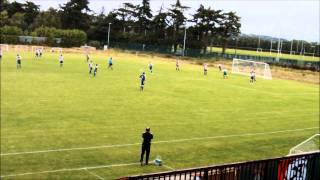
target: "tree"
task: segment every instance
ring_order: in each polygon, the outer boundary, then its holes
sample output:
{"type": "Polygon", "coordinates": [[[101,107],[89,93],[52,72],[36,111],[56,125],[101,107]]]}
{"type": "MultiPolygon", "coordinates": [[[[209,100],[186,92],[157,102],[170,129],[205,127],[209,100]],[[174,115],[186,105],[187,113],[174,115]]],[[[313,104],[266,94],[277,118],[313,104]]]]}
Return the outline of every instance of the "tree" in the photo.
{"type": "Polygon", "coordinates": [[[151,13],[150,5],[149,0],[143,0],[142,2],[142,6],[138,7],[138,15],[137,13],[138,18],[138,22],[140,29],[139,33],[144,33],[145,36],[146,34],[146,32],[150,25],[151,21],[152,14],[151,13]]]}
{"type": "Polygon", "coordinates": [[[223,14],[224,17],[220,24],[219,31],[220,37],[222,41],[223,49],[222,48],[222,53],[225,53],[226,47],[227,49],[228,39],[230,39],[232,37],[237,37],[240,33],[240,26],[241,28],[240,18],[241,17],[237,16],[235,12],[229,12],[223,14]]]}
{"type": "Polygon", "coordinates": [[[39,11],[39,6],[34,4],[33,2],[27,1],[26,4],[23,5],[24,13],[25,13],[24,20],[28,25],[30,25],[34,22],[33,21],[37,15],[38,15],[40,10],[39,11]]]}
{"type": "Polygon", "coordinates": [[[123,7],[120,8],[116,10],[116,12],[117,16],[121,23],[123,31],[124,34],[129,27],[130,26],[134,28],[135,22],[136,17],[137,19],[137,12],[139,8],[139,6],[134,5],[131,3],[123,3],[123,7]]]}
{"type": "Polygon", "coordinates": [[[9,22],[9,18],[8,14],[6,10],[4,10],[0,12],[0,17],[1,21],[0,22],[0,26],[2,27],[8,24],[9,22]]]}
{"type": "MultiPolygon", "coordinates": [[[[12,17],[14,14],[18,12],[19,13],[24,13],[23,4],[15,1],[14,2],[6,4],[6,9],[8,13],[9,17],[12,17]]],[[[4,5],[5,3],[7,1],[4,1],[4,5]]]]}
{"type": "Polygon", "coordinates": [[[162,6],[156,15],[155,15],[152,21],[153,37],[151,37],[155,40],[164,40],[166,37],[166,28],[168,27],[167,18],[168,14],[165,12],[163,12],[162,6]]]}
{"type": "Polygon", "coordinates": [[[193,16],[193,20],[189,20],[195,24],[193,28],[193,32],[195,33],[190,34],[197,37],[193,37],[194,42],[195,41],[199,41],[200,42],[195,44],[202,47],[204,52],[205,53],[206,53],[207,47],[211,42],[213,36],[217,35],[217,29],[223,18],[222,12],[223,11],[219,10],[216,11],[210,8],[206,8],[202,5],[200,5],[196,12],[193,16]]]}
{"type": "Polygon", "coordinates": [[[179,44],[178,42],[180,38],[179,37],[179,30],[180,30],[182,25],[185,25],[186,21],[186,18],[183,13],[184,13],[185,10],[189,8],[190,7],[182,6],[179,0],[177,0],[175,4],[171,5],[171,10],[170,8],[168,14],[171,19],[168,21],[171,22],[170,29],[170,30],[172,33],[172,43],[174,47],[174,52],[176,52],[178,44],[179,44]]]}
{"type": "Polygon", "coordinates": [[[9,25],[12,26],[16,26],[24,30],[25,28],[26,30],[27,25],[25,21],[24,22],[24,18],[25,14],[24,13],[20,13],[18,12],[14,14],[9,20],[9,25]]]}
{"type": "Polygon", "coordinates": [[[86,13],[90,10],[88,6],[89,3],[88,0],[71,0],[65,4],[63,5],[65,6],[60,6],[61,9],[60,14],[63,29],[76,29],[87,30],[89,29],[90,19],[89,15],[86,13]]]}
{"type": "Polygon", "coordinates": [[[34,20],[32,27],[35,28],[43,26],[50,27],[61,28],[61,20],[59,14],[57,10],[53,8],[50,8],[46,11],[40,12],[36,17],[34,20]]]}

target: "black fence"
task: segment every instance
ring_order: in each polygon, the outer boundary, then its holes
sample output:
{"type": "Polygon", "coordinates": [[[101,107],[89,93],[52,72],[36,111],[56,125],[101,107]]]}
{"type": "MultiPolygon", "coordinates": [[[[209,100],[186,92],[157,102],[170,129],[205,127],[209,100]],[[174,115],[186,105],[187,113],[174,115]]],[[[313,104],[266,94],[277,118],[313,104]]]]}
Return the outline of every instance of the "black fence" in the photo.
{"type": "Polygon", "coordinates": [[[205,52],[199,49],[193,49],[187,48],[183,53],[182,47],[178,47],[176,51],[173,50],[173,47],[169,46],[150,45],[130,43],[112,43],[111,46],[112,48],[116,48],[124,50],[139,51],[154,53],[158,53],[170,55],[175,56],[181,56],[183,55],[187,57],[193,57],[201,59],[202,58],[208,58],[212,60],[231,60],[234,58],[244,59],[248,59],[256,61],[262,61],[267,63],[271,65],[300,69],[305,69],[315,71],[320,71],[320,57],[315,56],[313,61],[307,61],[303,59],[298,60],[294,59],[289,59],[273,57],[262,56],[256,55],[247,55],[237,54],[236,52],[232,53],[225,53],[225,54],[218,52],[211,51],[210,48],[205,52]]]}
{"type": "Polygon", "coordinates": [[[263,160],[246,162],[222,165],[189,169],[158,173],[142,175],[133,176],[122,178],[120,179],[125,180],[320,180],[320,152],[315,153],[290,156],[263,160]]]}

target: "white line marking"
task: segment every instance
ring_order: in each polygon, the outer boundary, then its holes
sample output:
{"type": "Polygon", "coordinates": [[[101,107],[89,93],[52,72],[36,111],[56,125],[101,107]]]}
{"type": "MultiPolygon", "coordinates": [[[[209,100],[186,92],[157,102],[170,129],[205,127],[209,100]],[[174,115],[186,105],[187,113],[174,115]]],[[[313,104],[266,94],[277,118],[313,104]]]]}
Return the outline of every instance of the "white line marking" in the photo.
{"type": "MultiPolygon", "coordinates": [[[[300,117],[301,116],[310,116],[310,113],[314,113],[314,111],[296,110],[291,109],[290,111],[286,110],[278,111],[280,110],[274,111],[260,111],[256,113],[245,113],[249,115],[252,114],[252,115],[260,113],[267,114],[280,114],[290,112],[295,112],[295,113],[299,112],[303,112],[306,114],[299,114],[300,117]]],[[[166,126],[171,125],[169,126],[176,125],[185,125],[198,124],[198,122],[172,122],[170,123],[158,123],[153,125],[156,126],[166,126]]],[[[22,133],[20,132],[12,133],[10,130],[11,134],[4,132],[3,131],[3,136],[0,137],[3,139],[10,139],[9,136],[15,136],[18,134],[22,137],[19,133],[22,133]]],[[[247,110],[244,107],[243,109],[225,110],[219,110],[214,112],[221,112],[225,113],[230,112],[239,112],[243,110],[247,110]]],[[[130,125],[112,125],[108,124],[107,127],[110,128],[122,128],[132,126],[130,125]]],[[[73,130],[77,130],[87,132],[92,130],[96,130],[98,129],[96,128],[73,128],[73,130]]],[[[57,130],[50,130],[51,134],[56,135],[61,134],[66,135],[65,131],[57,130]]],[[[34,134],[41,131],[41,132],[44,130],[28,130],[28,136],[24,136],[30,138],[30,134],[34,134]]],[[[225,122],[228,120],[222,119],[216,119],[215,122],[221,122],[221,121],[225,122]]],[[[241,119],[245,121],[251,120],[255,120],[257,118],[244,118],[246,119],[241,119]]],[[[286,116],[286,118],[297,117],[299,115],[296,115],[298,114],[290,116],[286,116]]],[[[259,118],[259,120],[270,119],[270,117],[266,117],[264,118],[259,118]]],[[[204,123],[212,123],[212,121],[207,121],[205,122],[201,122],[204,123]]],[[[143,126],[146,124],[136,124],[135,125],[143,126]]],[[[316,115],[320,113],[315,111],[316,115]]],[[[98,130],[102,130],[105,128],[100,128],[98,130]]],[[[75,133],[69,132],[66,132],[68,133],[73,134],[75,133]]],[[[277,115],[276,117],[272,117],[275,118],[279,118],[277,115]]]]}
{"type": "Polygon", "coordinates": [[[99,175],[92,172],[87,169],[84,170],[86,171],[90,174],[96,177],[101,180],[104,180],[104,178],[100,176],[99,175]]]}
{"type": "MultiPolygon", "coordinates": [[[[298,129],[284,130],[269,132],[252,133],[240,134],[226,135],[216,136],[204,137],[190,138],[171,140],[156,141],[152,143],[154,144],[165,143],[180,142],[197,140],[212,139],[224,138],[237,137],[251,136],[258,135],[262,135],[273,134],[289,132],[303,131],[306,130],[319,129],[319,127],[310,127],[308,128],[298,129]]],[[[141,145],[141,143],[132,143],[130,144],[119,144],[109,145],[95,146],[89,147],[69,148],[59,149],[43,150],[35,151],[17,152],[5,153],[1,153],[1,156],[19,155],[28,154],[36,154],[41,153],[58,152],[69,151],[80,150],[84,150],[95,149],[108,148],[121,147],[134,146],[141,145]]]]}
{"type": "Polygon", "coordinates": [[[169,166],[165,165],[162,166],[173,171],[175,170],[175,169],[169,166]]]}
{"type": "Polygon", "coordinates": [[[85,170],[87,171],[91,169],[99,169],[103,168],[118,167],[126,166],[137,165],[141,163],[128,163],[126,164],[112,164],[108,165],[94,166],[89,167],[73,168],[66,168],[54,170],[41,171],[37,172],[28,172],[24,173],[14,174],[5,175],[1,176],[1,178],[10,177],[20,176],[29,175],[39,174],[52,173],[61,172],[74,171],[78,171],[85,170]]]}

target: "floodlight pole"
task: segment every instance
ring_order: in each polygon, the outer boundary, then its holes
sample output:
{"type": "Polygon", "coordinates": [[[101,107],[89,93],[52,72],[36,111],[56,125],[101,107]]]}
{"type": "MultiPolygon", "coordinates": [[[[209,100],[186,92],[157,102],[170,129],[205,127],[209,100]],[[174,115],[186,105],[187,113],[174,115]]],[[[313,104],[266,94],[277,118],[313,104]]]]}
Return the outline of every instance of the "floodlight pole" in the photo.
{"type": "Polygon", "coordinates": [[[110,34],[110,25],[113,23],[109,23],[108,32],[108,46],[109,48],[109,44],[110,34]]]}
{"type": "Polygon", "coordinates": [[[303,50],[304,48],[304,44],[302,40],[301,50],[300,55],[302,55],[303,54],[304,56],[303,50]]]}
{"type": "Polygon", "coordinates": [[[291,42],[290,51],[290,55],[292,55],[292,51],[293,43],[293,39],[291,42]]]}
{"type": "Polygon", "coordinates": [[[258,44],[257,51],[258,53],[258,49],[260,48],[260,34],[258,37],[258,44]]]}
{"type": "Polygon", "coordinates": [[[270,53],[271,55],[273,41],[271,38],[271,42],[270,45],[271,43],[270,48],[270,53]]]}
{"type": "Polygon", "coordinates": [[[184,33],[184,37],[183,50],[183,56],[185,56],[185,51],[186,37],[186,27],[185,25],[184,33]]]}

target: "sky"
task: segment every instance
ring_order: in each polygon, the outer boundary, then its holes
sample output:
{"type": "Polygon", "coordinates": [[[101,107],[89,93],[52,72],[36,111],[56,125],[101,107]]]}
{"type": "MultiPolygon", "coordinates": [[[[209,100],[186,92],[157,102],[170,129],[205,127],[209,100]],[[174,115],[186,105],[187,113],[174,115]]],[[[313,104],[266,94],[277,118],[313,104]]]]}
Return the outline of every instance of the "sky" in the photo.
{"type": "MultiPolygon", "coordinates": [[[[289,40],[293,39],[308,40],[306,41],[319,42],[320,40],[320,32],[319,34],[320,26],[320,0],[180,0],[181,4],[191,8],[184,14],[188,17],[197,10],[200,4],[202,4],[206,7],[211,7],[215,9],[223,9],[225,12],[232,11],[236,12],[241,18],[241,32],[245,34],[267,35],[269,36],[285,38],[289,40]]],[[[134,4],[141,4],[142,0],[90,0],[89,8],[97,13],[101,12],[102,7],[104,7],[106,13],[116,8],[119,8],[125,2],[130,2],[134,4]]],[[[40,6],[40,9],[44,10],[50,7],[58,8],[60,4],[65,4],[69,0],[29,0],[40,6]]],[[[177,0],[150,0],[150,6],[154,14],[161,8],[162,4],[164,8],[169,8],[171,3],[172,5],[177,0]]],[[[26,0],[16,0],[19,2],[23,2],[26,0]]]]}

